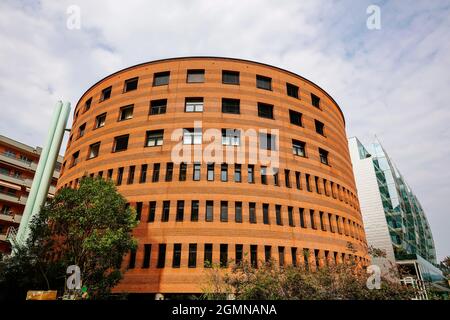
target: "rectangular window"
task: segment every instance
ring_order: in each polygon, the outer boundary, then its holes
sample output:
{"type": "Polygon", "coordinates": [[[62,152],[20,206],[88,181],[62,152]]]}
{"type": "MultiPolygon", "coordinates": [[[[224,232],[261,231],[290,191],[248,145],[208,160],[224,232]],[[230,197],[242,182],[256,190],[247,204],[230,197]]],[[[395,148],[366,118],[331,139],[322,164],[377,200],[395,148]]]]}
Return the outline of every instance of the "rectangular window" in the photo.
{"type": "Polygon", "coordinates": [[[83,136],[84,136],[86,127],[86,123],[82,124],[79,128],[78,133],[78,138],[79,138],[83,136]]]}
{"type": "Polygon", "coordinates": [[[124,169],[124,167],[119,167],[121,168],[118,168],[117,178],[117,182],[116,183],[118,186],[122,184],[124,169]]]}
{"type": "Polygon", "coordinates": [[[305,174],[306,187],[307,191],[312,192],[312,190],[310,180],[310,176],[309,174],[305,174]]]}
{"type": "Polygon", "coordinates": [[[241,244],[236,244],[235,247],[235,262],[238,266],[242,261],[243,255],[243,245],[241,244]]]}
{"type": "Polygon", "coordinates": [[[184,200],[179,200],[178,199],[177,204],[176,221],[179,222],[183,221],[184,217],[184,200]]]}
{"type": "Polygon", "coordinates": [[[226,268],[228,265],[228,245],[226,244],[220,244],[220,267],[222,268],[226,268]]]}
{"type": "Polygon", "coordinates": [[[196,70],[190,69],[192,70],[187,70],[187,83],[203,83],[205,79],[205,70],[203,69],[194,69],[196,70]]]}
{"type": "Polygon", "coordinates": [[[220,214],[220,221],[223,222],[228,222],[228,201],[221,201],[220,214]]]}
{"type": "Polygon", "coordinates": [[[135,166],[130,166],[129,169],[128,175],[127,184],[133,184],[134,182],[135,170],[135,166]]]}
{"type": "Polygon", "coordinates": [[[180,267],[181,257],[181,251],[182,245],[179,243],[175,243],[173,248],[173,252],[172,267],[174,268],[178,268],[180,267]]]}
{"type": "Polygon", "coordinates": [[[149,202],[149,206],[148,217],[147,222],[153,222],[155,221],[156,205],[156,201],[151,201],[149,202]]]}
{"type": "Polygon", "coordinates": [[[139,221],[141,220],[142,211],[143,203],[141,202],[137,202],[136,205],[136,209],[135,207],[136,213],[136,220],[139,221]]]}
{"type": "Polygon", "coordinates": [[[334,233],[335,233],[335,231],[332,225],[332,214],[328,213],[328,224],[331,232],[334,233]]]}
{"type": "Polygon", "coordinates": [[[257,222],[256,219],[256,203],[254,202],[250,202],[249,205],[249,222],[253,224],[255,224],[257,222]]]}
{"type": "Polygon", "coordinates": [[[263,184],[267,184],[267,168],[265,166],[261,166],[260,170],[261,178],[261,183],[263,184]]]}
{"type": "Polygon", "coordinates": [[[206,201],[206,211],[205,220],[208,222],[212,222],[213,220],[213,201],[206,201]]]}
{"type": "Polygon", "coordinates": [[[184,128],[183,131],[183,144],[188,145],[198,145],[202,144],[202,134],[201,129],[197,128],[196,129],[192,128],[184,128]]]}
{"type": "Polygon", "coordinates": [[[239,72],[235,71],[222,70],[222,83],[225,84],[232,84],[239,85],[240,81],[239,80],[239,72]]]}
{"type": "Polygon", "coordinates": [[[317,229],[315,223],[315,219],[314,210],[311,209],[310,212],[310,218],[311,228],[313,229],[317,229]]]}
{"type": "Polygon", "coordinates": [[[235,202],[235,222],[240,223],[242,223],[242,202],[235,202]]]}
{"type": "Polygon", "coordinates": [[[129,264],[128,267],[129,269],[133,269],[135,268],[136,254],[136,249],[131,249],[130,254],[129,264]]]}
{"type": "Polygon", "coordinates": [[[313,106],[320,109],[320,98],[317,96],[311,93],[311,102],[313,106]]]}
{"type": "Polygon", "coordinates": [[[124,88],[124,92],[127,92],[132,91],[137,89],[138,85],[138,77],[134,77],[136,78],[129,79],[125,81],[124,88]]]}
{"type": "Polygon", "coordinates": [[[194,163],[193,166],[193,181],[200,181],[201,171],[201,167],[200,163],[194,163]]]}
{"type": "Polygon", "coordinates": [[[305,146],[305,142],[304,142],[297,140],[292,139],[292,142],[293,154],[298,156],[305,157],[306,157],[305,146]]]}
{"type": "Polygon", "coordinates": [[[167,85],[169,84],[170,76],[170,71],[165,71],[167,72],[162,72],[154,73],[153,84],[153,86],[167,85]]]}
{"type": "Polygon", "coordinates": [[[276,205],[276,224],[279,225],[283,225],[281,211],[281,205],[276,205]]]}
{"type": "Polygon", "coordinates": [[[268,150],[277,150],[277,142],[276,144],[277,137],[276,135],[265,133],[259,133],[259,146],[261,149],[268,150]]]}
{"type": "Polygon", "coordinates": [[[324,213],[321,211],[319,211],[320,226],[322,231],[326,231],[325,225],[324,224],[323,217],[324,213]]]}
{"type": "Polygon", "coordinates": [[[279,246],[278,248],[279,258],[279,266],[282,267],[285,265],[285,248],[283,246],[279,246]]]}
{"type": "Polygon", "coordinates": [[[159,181],[160,169],[160,163],[155,163],[153,166],[152,182],[157,182],[159,181]]]}
{"type": "Polygon", "coordinates": [[[86,100],[85,104],[84,108],[85,106],[84,110],[85,112],[89,110],[91,106],[92,102],[92,97],[90,98],[87,100],[86,100]]]}
{"type": "Polygon", "coordinates": [[[190,268],[194,268],[196,267],[197,257],[197,244],[189,244],[189,248],[188,263],[188,267],[190,268]]]}
{"type": "Polygon", "coordinates": [[[100,102],[104,101],[110,98],[111,97],[112,87],[110,87],[112,86],[108,87],[102,90],[100,102]]]}
{"type": "Polygon", "coordinates": [[[325,135],[324,132],[324,124],[321,122],[317,120],[313,120],[315,121],[315,129],[317,133],[323,136],[325,135]]]}
{"type": "Polygon", "coordinates": [[[222,145],[233,146],[239,146],[240,144],[240,130],[234,129],[222,129],[222,145]]]}
{"type": "Polygon", "coordinates": [[[203,98],[186,98],[185,101],[185,112],[203,112],[204,104],[203,98]]]}
{"type": "Polygon", "coordinates": [[[128,145],[129,135],[123,135],[114,138],[114,143],[113,152],[117,152],[127,150],[128,145]]]}
{"type": "Polygon", "coordinates": [[[299,126],[303,126],[302,121],[302,113],[291,110],[289,110],[290,123],[299,126]]]}
{"type": "Polygon", "coordinates": [[[304,261],[304,265],[306,270],[309,270],[309,256],[310,254],[309,249],[304,249],[303,252],[304,261]]]}
{"type": "Polygon", "coordinates": [[[108,169],[107,174],[107,178],[108,180],[112,180],[113,173],[113,169],[108,169]]]}
{"type": "Polygon", "coordinates": [[[250,245],[250,258],[252,267],[257,268],[258,266],[257,248],[257,245],[250,245]]]}
{"type": "Polygon", "coordinates": [[[157,268],[164,268],[165,266],[166,247],[166,244],[159,244],[158,257],[157,264],[157,268]]]}
{"type": "Polygon", "coordinates": [[[167,222],[169,221],[170,207],[170,201],[168,200],[164,201],[163,202],[162,214],[161,221],[163,222],[167,222]]]}
{"type": "Polygon", "coordinates": [[[316,192],[319,194],[321,194],[319,187],[319,177],[315,176],[314,178],[315,182],[316,192]]]}
{"type": "Polygon", "coordinates": [[[89,147],[89,152],[88,159],[96,158],[99,154],[100,144],[100,142],[96,142],[98,143],[91,144],[89,147]]]}
{"type": "Polygon", "coordinates": [[[224,163],[222,164],[221,165],[221,180],[222,182],[226,182],[228,179],[228,164],[224,163]]]}
{"type": "Polygon", "coordinates": [[[277,186],[279,186],[279,173],[278,168],[275,168],[274,170],[275,172],[273,174],[274,185],[277,186]]]}
{"type": "Polygon", "coordinates": [[[269,104],[263,103],[258,102],[258,116],[264,118],[272,119],[274,118],[273,113],[274,106],[269,104]]]}
{"type": "Polygon", "coordinates": [[[293,208],[294,207],[290,206],[288,208],[288,217],[289,225],[290,227],[294,227],[293,214],[293,208]]]}
{"type": "Polygon", "coordinates": [[[141,166],[141,170],[140,174],[139,183],[145,183],[146,181],[148,165],[146,164],[142,164],[141,166]]]}
{"type": "Polygon", "coordinates": [[[269,204],[265,203],[263,205],[263,223],[265,224],[269,224],[269,204]]]}
{"type": "Polygon", "coordinates": [[[96,118],[95,125],[95,129],[100,128],[104,126],[106,121],[106,113],[105,113],[98,115],[96,118]]]}
{"type": "Polygon", "coordinates": [[[215,164],[213,163],[208,163],[207,166],[207,180],[210,181],[214,181],[214,168],[215,164]]]}
{"type": "Polygon", "coordinates": [[[207,268],[211,268],[212,266],[212,255],[213,245],[211,244],[205,244],[204,249],[204,267],[207,268]]]}
{"type": "Polygon", "coordinates": [[[182,162],[181,164],[180,162],[179,173],[179,181],[186,181],[187,168],[187,164],[182,162]]]}
{"type": "Polygon", "coordinates": [[[191,203],[191,221],[198,221],[199,211],[199,200],[192,200],[191,203]]]}
{"type": "Polygon", "coordinates": [[[301,228],[306,228],[306,226],[304,216],[304,208],[299,208],[299,214],[300,224],[301,228]]]}
{"type": "Polygon", "coordinates": [[[285,183],[286,187],[291,188],[290,175],[290,170],[286,169],[284,170],[285,178],[285,183]]]}
{"type": "Polygon", "coordinates": [[[319,152],[320,162],[327,165],[329,164],[328,157],[328,151],[327,151],[323,149],[319,148],[319,152]]]}
{"type": "Polygon", "coordinates": [[[268,263],[271,261],[272,257],[271,251],[272,247],[269,245],[265,245],[264,248],[265,258],[265,262],[268,263]]]}
{"type": "Polygon", "coordinates": [[[240,100],[238,99],[236,99],[222,98],[222,113],[239,114],[240,112],[240,100]]]}
{"type": "Polygon", "coordinates": [[[171,162],[170,162],[166,164],[166,170],[165,177],[165,181],[168,182],[172,181],[173,175],[173,168],[174,164],[171,162]]]}
{"type": "Polygon", "coordinates": [[[292,264],[295,268],[297,265],[297,249],[296,247],[292,247],[291,250],[292,264]]]}
{"type": "Polygon", "coordinates": [[[167,99],[161,99],[157,100],[152,100],[150,103],[150,110],[149,114],[152,115],[164,114],[166,113],[167,105],[167,99]]]}
{"type": "Polygon", "coordinates": [[[299,87],[289,83],[286,83],[287,95],[294,98],[299,98],[299,87]]]}
{"type": "Polygon", "coordinates": [[[150,244],[144,244],[144,255],[142,268],[148,268],[150,267],[151,251],[152,245],[150,244]]]}
{"type": "Polygon", "coordinates": [[[248,183],[255,183],[254,170],[254,165],[250,165],[249,163],[248,168],[248,174],[247,179],[248,183]]]}
{"type": "Polygon", "coordinates": [[[256,75],[256,87],[262,89],[268,90],[272,90],[272,80],[270,77],[266,77],[261,75],[256,75]]]}
{"type": "Polygon", "coordinates": [[[240,182],[242,181],[241,170],[241,164],[235,164],[234,167],[235,171],[234,172],[234,181],[236,182],[240,182]]]}
{"type": "Polygon", "coordinates": [[[120,108],[119,115],[119,120],[117,121],[122,121],[132,119],[133,117],[133,115],[134,105],[128,105],[130,106],[125,106],[120,108]]]}

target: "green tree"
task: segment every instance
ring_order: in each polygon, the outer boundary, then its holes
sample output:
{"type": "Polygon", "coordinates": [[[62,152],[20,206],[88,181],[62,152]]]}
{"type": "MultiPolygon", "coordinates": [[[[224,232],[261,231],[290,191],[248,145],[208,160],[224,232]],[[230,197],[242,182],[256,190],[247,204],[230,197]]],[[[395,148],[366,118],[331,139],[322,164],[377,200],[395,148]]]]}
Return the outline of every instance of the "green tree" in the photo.
{"type": "Polygon", "coordinates": [[[77,265],[81,271],[82,285],[87,288],[89,297],[95,299],[100,299],[108,296],[112,287],[116,285],[122,277],[121,263],[124,255],[136,246],[136,242],[132,237],[131,232],[136,223],[134,210],[126,205],[126,199],[118,193],[113,183],[99,178],[83,178],[78,189],[63,188],[42,209],[38,217],[31,222],[31,234],[25,246],[17,249],[16,254],[3,260],[0,264],[0,298],[2,292],[9,292],[6,297],[24,299],[26,291],[32,289],[58,289],[61,293],[65,287],[66,268],[71,265],[77,265]]]}

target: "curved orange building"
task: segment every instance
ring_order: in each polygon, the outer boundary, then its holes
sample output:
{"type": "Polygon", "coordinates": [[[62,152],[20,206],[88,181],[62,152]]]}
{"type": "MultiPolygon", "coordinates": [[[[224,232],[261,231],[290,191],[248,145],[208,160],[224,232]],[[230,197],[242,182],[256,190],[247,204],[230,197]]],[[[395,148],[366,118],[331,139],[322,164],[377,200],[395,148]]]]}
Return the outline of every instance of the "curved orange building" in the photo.
{"type": "Polygon", "coordinates": [[[128,269],[115,291],[135,293],[200,293],[205,269],[212,263],[227,268],[230,263],[246,259],[257,265],[268,259],[274,260],[281,265],[306,264],[312,269],[327,263],[338,263],[351,257],[366,263],[368,258],[366,242],[347,143],[343,113],[332,97],[312,82],[291,72],[265,64],[238,59],[211,57],[185,57],[148,62],[121,70],[99,81],[85,92],[76,106],[73,125],[58,185],[74,187],[83,176],[101,176],[115,181],[119,190],[136,209],[140,222],[133,232],[138,241],[138,249],[126,257],[124,266],[128,269]],[[213,140],[223,148],[211,158],[206,157],[213,140]],[[261,151],[276,155],[264,162],[261,151]],[[191,158],[186,157],[186,150],[192,150],[191,158]],[[247,146],[238,158],[237,152],[247,146]],[[234,157],[224,156],[229,151],[234,157]]]}

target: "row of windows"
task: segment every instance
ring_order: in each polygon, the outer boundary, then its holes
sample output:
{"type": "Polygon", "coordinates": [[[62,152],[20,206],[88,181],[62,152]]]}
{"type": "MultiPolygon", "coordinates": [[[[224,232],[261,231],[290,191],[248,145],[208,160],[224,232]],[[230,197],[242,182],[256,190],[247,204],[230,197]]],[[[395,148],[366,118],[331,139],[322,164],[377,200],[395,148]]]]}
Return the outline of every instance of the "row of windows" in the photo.
{"type": "MultiPolygon", "coordinates": [[[[269,245],[264,245],[264,263],[272,263],[276,260],[281,268],[289,264],[294,266],[303,265],[308,269],[311,267],[312,269],[319,268],[325,265],[341,263],[353,259],[357,261],[362,261],[363,259],[355,255],[316,249],[301,249],[294,247],[289,248],[284,246],[273,247],[269,245]],[[288,253],[290,256],[290,261],[285,260],[288,253]],[[273,251],[276,251],[275,256],[273,251]]],[[[201,245],[203,249],[203,259],[202,264],[204,268],[210,268],[213,264],[218,262],[220,267],[227,268],[231,263],[238,264],[243,262],[248,254],[244,254],[244,244],[234,244],[234,256],[230,256],[231,245],[227,244],[218,244],[206,243],[202,245],[195,243],[190,243],[185,250],[187,254],[187,268],[196,268],[198,263],[198,250],[201,245]],[[219,258],[217,262],[213,258],[213,250],[218,250],[214,247],[219,246],[219,258]]],[[[179,243],[174,243],[172,253],[172,268],[178,268],[182,267],[183,244],[179,243]]],[[[162,243],[157,245],[156,262],[156,268],[166,268],[167,244],[162,243]]],[[[152,251],[156,244],[144,244],[142,264],[140,268],[150,268],[152,259],[152,251]]],[[[258,268],[261,263],[258,257],[258,245],[249,245],[249,261],[254,268],[258,268]]],[[[131,250],[128,265],[129,270],[136,268],[136,254],[138,249],[131,250]]]]}
{"type": "MultiPolygon", "coordinates": [[[[205,83],[205,69],[188,69],[186,75],[186,83],[205,83]]],[[[222,72],[222,83],[225,84],[240,85],[240,74],[238,71],[224,70],[222,72]]],[[[153,86],[157,86],[168,85],[170,81],[170,71],[154,73],[153,80],[153,86]]],[[[256,88],[272,91],[272,78],[261,75],[256,75],[256,88]]],[[[128,79],[124,81],[123,92],[124,93],[136,90],[138,87],[139,77],[133,77],[135,78],[128,79]]],[[[299,99],[299,87],[293,84],[286,82],[286,94],[291,97],[299,99]]],[[[101,90],[100,102],[110,99],[112,94],[112,86],[110,86],[101,90]]],[[[320,108],[320,98],[317,96],[311,93],[311,103],[315,108],[320,108]]],[[[92,105],[93,97],[87,99],[84,105],[84,111],[89,111],[92,105]]],[[[79,111],[76,112],[75,119],[78,117],[79,111]]]]}
{"type": "MultiPolygon", "coordinates": [[[[276,186],[281,186],[280,179],[280,172],[284,173],[284,186],[291,189],[294,185],[298,190],[305,190],[309,192],[313,192],[337,199],[348,204],[355,209],[359,209],[357,198],[352,192],[339,184],[327,179],[296,171],[292,174],[290,169],[279,170],[278,172],[272,175],[272,183],[276,186]]],[[[163,179],[161,175],[162,168],[160,163],[154,163],[152,173],[148,164],[141,164],[138,176],[138,183],[146,183],[148,180],[148,176],[151,176],[151,182],[156,183],[163,179]]],[[[243,182],[245,168],[240,164],[234,164],[234,171],[232,174],[232,181],[239,183],[243,182]]],[[[165,164],[165,173],[164,182],[172,182],[177,177],[174,177],[175,169],[174,163],[170,162],[165,164]]],[[[178,167],[178,181],[187,181],[189,168],[187,163],[181,163],[178,167]]],[[[216,178],[216,169],[217,165],[213,163],[206,164],[206,181],[214,181],[216,178]]],[[[249,164],[246,171],[246,179],[248,183],[256,183],[256,169],[255,165],[249,164]]],[[[229,181],[229,166],[226,162],[219,165],[220,171],[220,181],[224,182],[229,181]]],[[[192,166],[192,181],[201,181],[201,163],[194,163],[192,166]]],[[[118,167],[116,174],[115,185],[122,185],[125,181],[125,167],[118,167]]],[[[260,166],[259,175],[260,182],[265,185],[269,184],[269,177],[266,166],[260,166]]],[[[133,165],[128,168],[128,175],[126,180],[126,184],[132,184],[136,182],[136,166],[133,165]]],[[[113,180],[114,172],[113,168],[106,171],[106,179],[113,180]]],[[[73,187],[77,187],[80,179],[75,179],[73,187]]],[[[99,171],[98,176],[103,177],[105,172],[99,171]]],[[[65,187],[72,187],[72,182],[65,184],[65,187]]],[[[91,173],[90,177],[94,177],[94,173],[91,173]]]]}

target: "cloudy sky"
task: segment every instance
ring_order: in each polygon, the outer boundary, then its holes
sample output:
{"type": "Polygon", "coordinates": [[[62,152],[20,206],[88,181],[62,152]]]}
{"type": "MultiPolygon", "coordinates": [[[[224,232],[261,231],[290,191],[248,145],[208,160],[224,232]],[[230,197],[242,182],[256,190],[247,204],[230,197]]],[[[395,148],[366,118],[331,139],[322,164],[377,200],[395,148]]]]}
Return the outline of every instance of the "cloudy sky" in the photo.
{"type": "Polygon", "coordinates": [[[427,213],[433,232],[439,258],[450,254],[450,105],[450,1],[382,1],[378,0],[338,1],[300,1],[228,0],[220,1],[148,1],[103,1],[51,0],[33,1],[1,0],[0,8],[0,133],[34,146],[43,144],[54,103],[60,99],[76,102],[85,90],[98,80],[119,69],[150,60],[187,55],[213,55],[243,58],[267,63],[291,70],[315,82],[331,94],[341,106],[346,117],[348,136],[358,136],[364,142],[370,142],[376,134],[419,198],[427,213]],[[366,25],[368,5],[378,5],[381,9],[381,30],[369,30],[366,25]],[[81,29],[67,28],[69,5],[77,5],[81,13],[81,29]]]}

